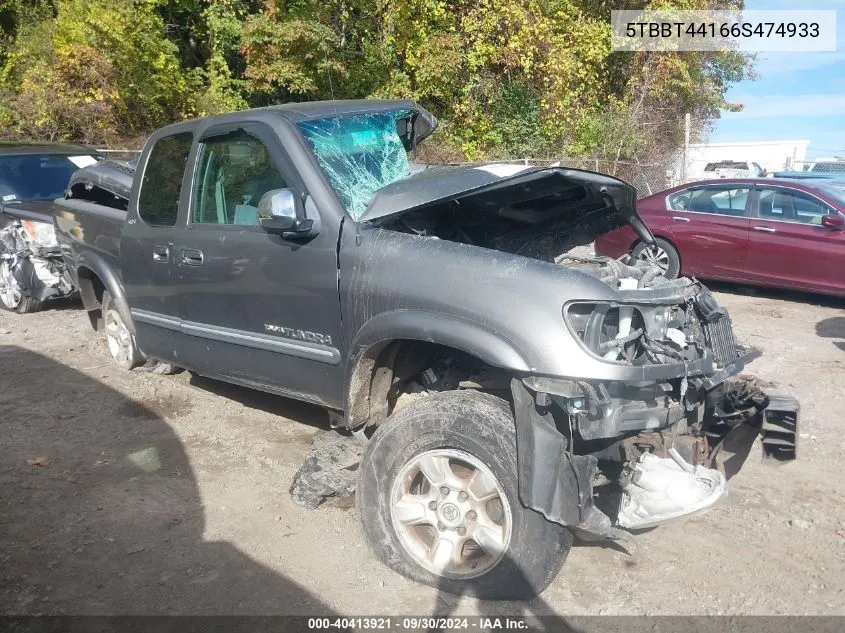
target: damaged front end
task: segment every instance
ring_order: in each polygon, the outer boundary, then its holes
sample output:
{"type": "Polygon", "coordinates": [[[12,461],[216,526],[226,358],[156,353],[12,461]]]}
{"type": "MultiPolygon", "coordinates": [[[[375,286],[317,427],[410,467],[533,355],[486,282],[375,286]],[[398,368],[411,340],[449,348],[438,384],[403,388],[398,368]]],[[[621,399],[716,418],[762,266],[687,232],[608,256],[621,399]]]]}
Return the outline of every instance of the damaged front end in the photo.
{"type": "Polygon", "coordinates": [[[61,255],[52,224],[35,220],[15,218],[0,230],[0,300],[6,309],[20,311],[33,311],[45,301],[69,295],[75,290],[61,255]]]}
{"type": "Polygon", "coordinates": [[[727,480],[739,469],[756,437],[762,433],[764,453],[776,461],[794,460],[798,404],[791,396],[767,394],[756,380],[739,375],[760,352],[737,342],[730,317],[707,288],[693,278],[667,279],[655,262],[576,255],[576,249],[627,223],[645,244],[655,240],[636,212],[634,188],[614,177],[576,170],[508,165],[434,167],[377,190],[359,222],[380,228],[390,240],[397,234],[412,235],[417,248],[455,266],[465,267],[469,278],[483,279],[491,289],[485,292],[443,290],[434,301],[470,320],[482,315],[485,325],[531,353],[529,372],[514,370],[510,390],[516,419],[520,498],[525,505],[590,538],[619,538],[621,529],[643,528],[707,510],[725,494],[727,480]],[[519,308],[498,306],[492,289],[520,299],[519,308]],[[528,264],[510,256],[543,262],[528,264]],[[485,272],[495,266],[501,278],[485,272]]]}
{"type": "Polygon", "coordinates": [[[640,529],[707,511],[727,492],[727,480],[741,468],[755,438],[762,433],[764,455],[778,462],[795,459],[798,404],[792,396],[766,394],[755,379],[738,375],[759,352],[736,343],[729,315],[704,286],[692,279],[666,280],[647,264],[630,265],[619,261],[587,257],[571,263],[616,288],[618,300],[601,303],[571,301],[564,308],[564,318],[571,331],[590,354],[618,367],[616,380],[598,381],[529,376],[511,383],[517,421],[521,497],[525,503],[554,521],[576,528],[584,536],[617,538],[616,528],[640,529]]]}

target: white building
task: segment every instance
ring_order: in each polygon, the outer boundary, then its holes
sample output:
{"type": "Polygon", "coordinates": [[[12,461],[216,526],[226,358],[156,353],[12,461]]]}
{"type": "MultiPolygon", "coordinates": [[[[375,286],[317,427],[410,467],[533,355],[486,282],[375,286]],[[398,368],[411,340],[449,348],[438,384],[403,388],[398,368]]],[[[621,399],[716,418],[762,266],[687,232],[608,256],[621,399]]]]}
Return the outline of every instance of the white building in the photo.
{"type": "Polygon", "coordinates": [[[768,172],[790,169],[794,163],[805,161],[809,140],[784,140],[782,141],[758,141],[694,144],[690,144],[686,168],[686,181],[705,179],[713,176],[704,174],[705,166],[709,163],[715,163],[723,161],[755,162],[768,172]]]}

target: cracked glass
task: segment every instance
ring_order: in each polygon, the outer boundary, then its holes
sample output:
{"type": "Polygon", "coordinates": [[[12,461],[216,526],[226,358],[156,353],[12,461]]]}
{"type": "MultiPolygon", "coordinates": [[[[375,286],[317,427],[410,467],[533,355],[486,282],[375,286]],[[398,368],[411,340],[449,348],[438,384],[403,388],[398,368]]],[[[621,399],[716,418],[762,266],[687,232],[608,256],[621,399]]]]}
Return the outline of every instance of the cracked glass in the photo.
{"type": "Polygon", "coordinates": [[[374,193],[378,190],[409,175],[410,163],[406,149],[397,129],[397,121],[409,119],[410,111],[398,111],[338,116],[301,122],[297,124],[312,149],[320,167],[325,173],[348,213],[355,220],[359,219],[366,209],[374,193]]]}

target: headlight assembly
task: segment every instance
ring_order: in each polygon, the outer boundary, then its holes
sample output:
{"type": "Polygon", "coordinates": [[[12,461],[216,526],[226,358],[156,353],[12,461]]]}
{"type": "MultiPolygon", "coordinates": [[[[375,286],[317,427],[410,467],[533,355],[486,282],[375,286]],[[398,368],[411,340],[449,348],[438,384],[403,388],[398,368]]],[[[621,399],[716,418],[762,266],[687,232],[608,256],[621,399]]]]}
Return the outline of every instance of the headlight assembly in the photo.
{"type": "Polygon", "coordinates": [[[58,245],[54,228],[51,224],[27,220],[23,220],[21,223],[23,231],[31,241],[35,245],[46,248],[56,247],[58,245]]]}

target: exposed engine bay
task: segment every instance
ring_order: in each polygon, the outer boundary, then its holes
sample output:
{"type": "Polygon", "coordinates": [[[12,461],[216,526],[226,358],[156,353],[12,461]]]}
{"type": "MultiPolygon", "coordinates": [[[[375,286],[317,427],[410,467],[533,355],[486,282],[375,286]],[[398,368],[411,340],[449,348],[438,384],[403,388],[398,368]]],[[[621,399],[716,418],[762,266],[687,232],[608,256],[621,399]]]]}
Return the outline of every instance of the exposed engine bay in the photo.
{"type": "MultiPolygon", "coordinates": [[[[560,179],[507,187],[455,197],[378,220],[381,228],[506,252],[559,265],[601,280],[616,292],[613,301],[570,300],[564,307],[564,322],[586,350],[605,362],[628,368],[625,380],[588,380],[526,376],[510,395],[516,415],[533,431],[523,438],[521,450],[548,454],[550,473],[519,475],[527,481],[522,500],[556,522],[576,524],[583,534],[613,538],[615,526],[627,529],[644,528],[709,509],[727,492],[727,479],[738,471],[756,437],[762,433],[764,451],[776,445],[784,450],[775,457],[780,460],[794,459],[798,403],[789,396],[780,396],[788,423],[772,428],[766,421],[770,399],[755,379],[738,376],[741,369],[759,353],[736,342],[730,317],[707,288],[693,278],[666,279],[656,262],[575,254],[573,248],[591,243],[600,235],[629,223],[637,230],[638,217],[601,187],[560,179]],[[561,501],[587,486],[592,493],[583,498],[577,518],[561,501]],[[567,456],[570,468],[557,467],[561,453],[567,456]]],[[[504,381],[474,374],[473,360],[446,356],[421,369],[415,376],[402,377],[404,397],[418,398],[444,389],[507,389],[504,381]]]]}

